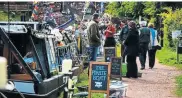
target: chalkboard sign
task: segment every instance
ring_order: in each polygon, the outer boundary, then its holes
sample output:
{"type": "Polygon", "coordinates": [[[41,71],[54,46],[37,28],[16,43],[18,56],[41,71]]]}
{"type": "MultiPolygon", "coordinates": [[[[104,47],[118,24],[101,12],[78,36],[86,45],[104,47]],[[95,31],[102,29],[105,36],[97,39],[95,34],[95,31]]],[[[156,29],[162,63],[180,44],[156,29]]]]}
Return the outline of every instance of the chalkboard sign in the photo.
{"type": "Polygon", "coordinates": [[[115,57],[115,47],[106,47],[105,46],[104,51],[105,62],[111,62],[111,58],[114,57],[115,57]]]}
{"type": "Polygon", "coordinates": [[[107,84],[108,72],[108,66],[96,64],[93,64],[92,67],[91,80],[92,82],[91,83],[92,87],[91,85],[91,90],[107,90],[107,85],[104,84],[107,84]]]}
{"type": "Polygon", "coordinates": [[[89,98],[91,98],[91,92],[96,92],[107,93],[107,96],[109,96],[109,90],[110,74],[110,70],[111,64],[108,62],[90,62],[89,78],[89,98]]]}
{"type": "Polygon", "coordinates": [[[120,78],[120,80],[122,75],[121,74],[121,70],[122,66],[121,68],[122,62],[122,58],[121,57],[115,58],[116,57],[112,58],[111,63],[111,77],[116,78],[120,78]]]}

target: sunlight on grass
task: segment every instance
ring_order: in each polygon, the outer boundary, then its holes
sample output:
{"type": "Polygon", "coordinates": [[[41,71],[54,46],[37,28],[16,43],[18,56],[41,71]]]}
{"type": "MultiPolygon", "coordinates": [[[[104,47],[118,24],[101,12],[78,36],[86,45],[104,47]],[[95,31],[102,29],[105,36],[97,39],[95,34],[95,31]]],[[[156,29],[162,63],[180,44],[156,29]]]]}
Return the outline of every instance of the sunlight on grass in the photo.
{"type": "Polygon", "coordinates": [[[178,64],[177,61],[176,57],[177,59],[176,55],[177,57],[176,52],[171,51],[171,50],[166,48],[162,48],[162,50],[158,51],[157,52],[157,59],[160,61],[158,62],[169,66],[173,66],[177,68],[178,69],[182,70],[182,53],[179,57],[180,60],[178,64]]]}
{"type": "Polygon", "coordinates": [[[176,79],[177,87],[176,91],[176,95],[180,97],[182,96],[182,74],[181,76],[177,76],[176,79]]]}

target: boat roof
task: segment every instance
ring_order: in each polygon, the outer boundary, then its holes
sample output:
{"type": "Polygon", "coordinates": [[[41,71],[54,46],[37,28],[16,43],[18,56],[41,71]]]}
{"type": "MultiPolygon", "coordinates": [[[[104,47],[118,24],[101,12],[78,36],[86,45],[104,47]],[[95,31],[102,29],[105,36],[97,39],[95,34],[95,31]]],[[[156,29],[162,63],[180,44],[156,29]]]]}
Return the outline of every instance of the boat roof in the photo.
{"type": "Polygon", "coordinates": [[[22,21],[9,21],[11,22],[5,21],[0,21],[0,25],[3,24],[39,24],[39,22],[35,22],[27,21],[28,22],[22,21]]]}
{"type": "Polygon", "coordinates": [[[0,27],[4,29],[6,33],[11,33],[18,34],[27,33],[27,30],[25,26],[23,25],[0,25],[0,27]]]}

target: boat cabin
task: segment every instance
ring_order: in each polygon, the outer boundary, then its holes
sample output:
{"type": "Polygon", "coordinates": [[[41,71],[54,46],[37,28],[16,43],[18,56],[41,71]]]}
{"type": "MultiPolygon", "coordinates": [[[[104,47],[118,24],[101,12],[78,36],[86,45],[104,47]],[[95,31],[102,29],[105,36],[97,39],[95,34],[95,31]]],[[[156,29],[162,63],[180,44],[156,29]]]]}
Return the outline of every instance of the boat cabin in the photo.
{"type": "Polygon", "coordinates": [[[0,90],[0,92],[4,93],[9,98],[19,98],[20,96],[18,92],[17,91],[21,92],[26,98],[56,98],[60,92],[64,91],[64,88],[67,84],[64,78],[64,74],[58,74],[58,65],[56,57],[55,38],[55,36],[49,33],[49,30],[34,31],[33,29],[25,27],[25,25],[4,25],[0,23],[0,56],[1,56],[5,57],[8,61],[7,69],[8,71],[8,80],[13,82],[15,86],[16,90],[11,91],[7,90],[0,90]]]}

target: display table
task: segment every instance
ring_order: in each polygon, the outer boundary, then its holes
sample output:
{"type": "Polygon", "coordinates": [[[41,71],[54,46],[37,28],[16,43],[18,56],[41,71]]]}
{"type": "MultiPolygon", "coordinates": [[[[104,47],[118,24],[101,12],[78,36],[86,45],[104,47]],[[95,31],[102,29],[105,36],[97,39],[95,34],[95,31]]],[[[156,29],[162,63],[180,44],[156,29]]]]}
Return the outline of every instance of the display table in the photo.
{"type": "MultiPolygon", "coordinates": [[[[110,91],[110,95],[109,98],[125,98],[126,97],[127,87],[128,89],[128,84],[124,83],[121,81],[111,81],[110,84],[110,89],[109,87],[110,91]]],[[[105,98],[106,98],[106,94],[105,93],[105,98]]]]}

